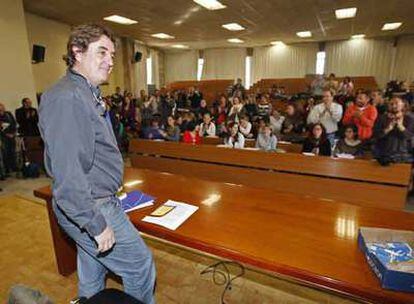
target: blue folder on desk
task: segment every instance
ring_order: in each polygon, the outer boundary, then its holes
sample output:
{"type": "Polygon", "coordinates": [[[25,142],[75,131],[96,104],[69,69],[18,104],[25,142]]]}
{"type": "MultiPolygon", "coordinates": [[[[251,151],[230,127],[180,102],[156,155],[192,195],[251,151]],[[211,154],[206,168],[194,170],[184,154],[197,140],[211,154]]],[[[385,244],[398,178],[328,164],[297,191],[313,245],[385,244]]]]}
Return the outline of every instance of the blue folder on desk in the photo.
{"type": "Polygon", "coordinates": [[[137,190],[135,190],[124,194],[119,197],[122,207],[125,212],[129,212],[138,209],[153,205],[155,198],[151,196],[137,190]]]}

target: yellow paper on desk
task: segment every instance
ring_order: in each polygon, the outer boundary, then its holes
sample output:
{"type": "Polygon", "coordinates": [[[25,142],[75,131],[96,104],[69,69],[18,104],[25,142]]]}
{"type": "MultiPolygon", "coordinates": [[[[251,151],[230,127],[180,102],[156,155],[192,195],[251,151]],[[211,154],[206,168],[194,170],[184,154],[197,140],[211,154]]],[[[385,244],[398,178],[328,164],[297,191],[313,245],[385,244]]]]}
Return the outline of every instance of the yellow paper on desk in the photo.
{"type": "Polygon", "coordinates": [[[153,216],[160,217],[165,215],[171,211],[176,207],[174,206],[163,205],[159,207],[150,214],[150,216],[153,216]]]}

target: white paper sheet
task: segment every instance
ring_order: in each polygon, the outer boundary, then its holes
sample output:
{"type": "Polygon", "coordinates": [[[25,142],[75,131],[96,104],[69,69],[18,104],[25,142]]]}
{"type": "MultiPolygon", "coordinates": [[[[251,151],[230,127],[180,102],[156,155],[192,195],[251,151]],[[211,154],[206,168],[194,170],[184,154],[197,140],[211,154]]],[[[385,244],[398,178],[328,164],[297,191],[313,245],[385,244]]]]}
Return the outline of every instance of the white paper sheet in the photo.
{"type": "Polygon", "coordinates": [[[163,216],[159,217],[155,216],[147,216],[142,219],[142,221],[159,225],[172,230],[175,230],[191,216],[195,212],[199,209],[199,207],[184,203],[169,200],[163,205],[168,206],[172,206],[175,208],[163,216]]]}

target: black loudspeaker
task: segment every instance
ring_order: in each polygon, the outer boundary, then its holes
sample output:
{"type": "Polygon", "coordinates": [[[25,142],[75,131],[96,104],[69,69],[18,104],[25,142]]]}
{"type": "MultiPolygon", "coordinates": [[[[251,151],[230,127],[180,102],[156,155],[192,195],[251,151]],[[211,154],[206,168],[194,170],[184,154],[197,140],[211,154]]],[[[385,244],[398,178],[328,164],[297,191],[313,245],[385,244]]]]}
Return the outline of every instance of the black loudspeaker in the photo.
{"type": "Polygon", "coordinates": [[[35,63],[44,62],[45,52],[45,47],[43,46],[37,45],[33,45],[32,54],[32,63],[35,63]]]}
{"type": "Polygon", "coordinates": [[[134,56],[134,62],[140,62],[142,58],[142,53],[140,52],[136,52],[134,56]]]}

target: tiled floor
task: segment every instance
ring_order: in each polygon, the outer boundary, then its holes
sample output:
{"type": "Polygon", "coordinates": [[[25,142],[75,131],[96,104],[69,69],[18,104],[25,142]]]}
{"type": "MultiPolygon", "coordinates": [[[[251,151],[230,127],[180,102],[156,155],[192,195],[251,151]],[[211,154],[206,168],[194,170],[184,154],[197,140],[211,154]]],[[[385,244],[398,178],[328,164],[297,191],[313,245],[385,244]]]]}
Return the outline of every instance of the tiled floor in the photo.
{"type": "MultiPolygon", "coordinates": [[[[58,275],[55,267],[47,215],[43,210],[43,202],[35,199],[32,194],[33,190],[49,183],[49,179],[45,177],[36,179],[26,180],[11,178],[1,184],[3,190],[0,194],[1,219],[8,225],[8,233],[0,233],[0,242],[8,248],[7,253],[1,258],[8,263],[7,271],[10,275],[2,281],[0,293],[4,296],[7,289],[14,283],[25,282],[46,292],[59,303],[67,303],[69,299],[75,295],[76,287],[76,275],[65,278],[58,275]],[[30,206],[33,205],[32,212],[22,206],[30,206]],[[27,244],[35,244],[34,248],[27,244]]],[[[200,275],[201,270],[217,262],[215,258],[199,253],[193,252],[152,239],[146,238],[147,243],[153,252],[155,258],[158,276],[158,281],[156,297],[158,303],[219,303],[224,287],[215,285],[211,274],[200,275]]],[[[226,292],[226,303],[347,303],[355,303],[337,296],[306,287],[251,270],[247,270],[244,276],[235,280],[232,289],[226,292]]],[[[120,287],[118,283],[109,280],[108,285],[120,287]]],[[[5,303],[4,299],[0,295],[0,302],[5,303]]],[[[239,270],[235,268],[233,274],[239,270]]]]}

